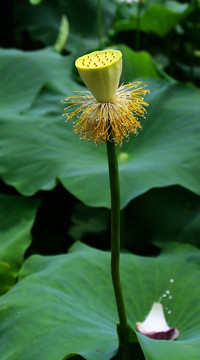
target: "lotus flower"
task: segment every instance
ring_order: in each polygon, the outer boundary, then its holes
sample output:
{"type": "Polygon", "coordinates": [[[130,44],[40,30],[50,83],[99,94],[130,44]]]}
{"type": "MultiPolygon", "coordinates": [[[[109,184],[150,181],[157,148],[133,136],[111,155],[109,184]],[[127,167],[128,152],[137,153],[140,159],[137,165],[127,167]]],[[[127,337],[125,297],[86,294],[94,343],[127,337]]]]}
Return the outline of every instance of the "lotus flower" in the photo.
{"type": "Polygon", "coordinates": [[[144,107],[149,105],[144,101],[145,94],[149,92],[146,85],[138,87],[142,82],[138,81],[118,87],[122,70],[122,56],[121,52],[117,50],[108,49],[101,51],[96,51],[78,58],[75,63],[76,66],[82,79],[90,91],[82,92],[76,92],[75,96],[67,97],[63,103],[67,104],[65,116],[67,116],[67,121],[77,115],[77,119],[74,123],[74,132],[80,135],[81,138],[87,140],[93,140],[95,144],[105,142],[106,140],[113,141],[121,145],[124,138],[129,138],[130,133],[137,134],[137,129],[141,128],[141,124],[138,120],[137,116],[144,117],[146,111],[144,107]],[[75,110],[68,110],[76,106],[75,110]]]}

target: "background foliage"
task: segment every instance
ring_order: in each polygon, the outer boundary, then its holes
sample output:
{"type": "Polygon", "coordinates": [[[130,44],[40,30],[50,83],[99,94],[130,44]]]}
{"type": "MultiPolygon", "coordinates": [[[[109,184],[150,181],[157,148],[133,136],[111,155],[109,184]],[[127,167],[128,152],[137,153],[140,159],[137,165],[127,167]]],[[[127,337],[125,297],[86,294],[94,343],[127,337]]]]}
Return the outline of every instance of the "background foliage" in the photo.
{"type": "Polygon", "coordinates": [[[74,61],[77,57],[94,50],[108,47],[120,49],[123,54],[123,71],[121,81],[125,83],[140,79],[150,87],[149,104],[147,118],[142,120],[143,131],[117,149],[120,173],[122,218],[122,278],[128,312],[133,358],[140,360],[175,360],[184,359],[199,360],[200,342],[199,296],[200,196],[200,50],[199,46],[200,26],[200,0],[186,1],[156,0],[140,1],[100,0],[77,0],[16,0],[0,5],[0,186],[0,346],[1,360],[39,360],[63,360],[71,357],[95,360],[117,359],[118,346],[116,329],[117,317],[110,277],[109,257],[110,241],[110,201],[106,153],[104,145],[96,147],[90,142],[81,141],[72,131],[72,123],[64,123],[62,99],[71,95],[73,90],[83,90],[84,86],[74,66],[74,61]],[[136,321],[143,321],[153,302],[157,301],[169,285],[169,278],[175,279],[172,289],[173,299],[164,304],[173,311],[166,315],[169,325],[179,328],[180,336],[175,342],[150,340],[136,332],[136,321]]]}

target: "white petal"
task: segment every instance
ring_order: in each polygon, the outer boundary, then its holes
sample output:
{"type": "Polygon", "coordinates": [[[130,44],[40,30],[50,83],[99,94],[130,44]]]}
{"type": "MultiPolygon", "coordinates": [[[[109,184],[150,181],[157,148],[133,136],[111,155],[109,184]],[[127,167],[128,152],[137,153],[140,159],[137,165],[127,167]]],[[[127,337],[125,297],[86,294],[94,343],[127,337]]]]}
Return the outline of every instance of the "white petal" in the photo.
{"type": "Polygon", "coordinates": [[[160,339],[173,340],[178,337],[179,333],[179,331],[173,327],[169,327],[166,321],[164,313],[162,304],[158,303],[154,303],[146,319],[142,323],[138,322],[136,324],[139,331],[141,333],[149,337],[156,339],[160,339]]]}

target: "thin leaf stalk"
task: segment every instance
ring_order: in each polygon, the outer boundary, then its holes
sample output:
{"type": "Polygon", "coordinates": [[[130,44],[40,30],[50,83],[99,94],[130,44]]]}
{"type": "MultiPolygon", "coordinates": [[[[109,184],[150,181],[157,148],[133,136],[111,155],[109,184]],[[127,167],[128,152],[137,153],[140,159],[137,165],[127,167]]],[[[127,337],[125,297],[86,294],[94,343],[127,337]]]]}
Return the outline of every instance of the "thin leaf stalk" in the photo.
{"type": "Polygon", "coordinates": [[[136,26],[135,43],[135,50],[138,51],[140,50],[140,32],[141,18],[142,4],[143,6],[142,1],[144,0],[139,0],[138,4],[137,7],[138,5],[137,11],[136,26]]]}
{"type": "Polygon", "coordinates": [[[102,33],[103,35],[102,24],[102,5],[101,0],[96,0],[98,1],[97,6],[97,29],[98,33],[99,47],[100,51],[103,47],[103,37],[102,33]]]}

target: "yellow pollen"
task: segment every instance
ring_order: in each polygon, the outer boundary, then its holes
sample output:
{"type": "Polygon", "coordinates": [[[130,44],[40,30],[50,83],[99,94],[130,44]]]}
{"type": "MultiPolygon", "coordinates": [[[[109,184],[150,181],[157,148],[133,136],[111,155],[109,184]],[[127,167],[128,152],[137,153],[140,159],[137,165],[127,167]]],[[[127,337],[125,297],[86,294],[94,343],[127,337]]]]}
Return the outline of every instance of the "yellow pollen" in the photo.
{"type": "MultiPolygon", "coordinates": [[[[77,96],[68,97],[64,103],[67,104],[66,111],[67,121],[80,114],[74,124],[74,132],[80,135],[81,138],[87,140],[93,140],[96,144],[105,142],[106,140],[113,141],[117,144],[121,145],[124,138],[129,139],[130,133],[137,134],[142,127],[136,116],[144,117],[146,112],[145,107],[149,105],[143,100],[143,96],[149,92],[147,86],[137,87],[142,83],[138,81],[134,83],[130,83],[126,85],[122,85],[118,90],[114,98],[108,102],[103,103],[98,101],[91,95],[87,95],[77,92],[77,96]],[[76,106],[76,110],[71,110],[72,106],[76,106]]],[[[129,154],[125,152],[121,152],[119,155],[119,161],[122,163],[128,159],[129,154]]]]}

